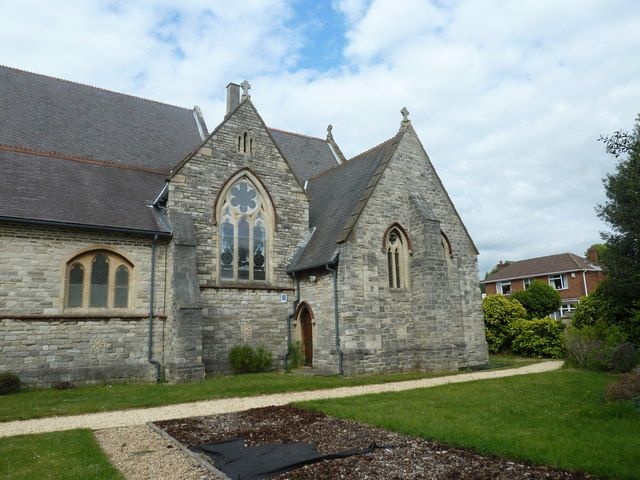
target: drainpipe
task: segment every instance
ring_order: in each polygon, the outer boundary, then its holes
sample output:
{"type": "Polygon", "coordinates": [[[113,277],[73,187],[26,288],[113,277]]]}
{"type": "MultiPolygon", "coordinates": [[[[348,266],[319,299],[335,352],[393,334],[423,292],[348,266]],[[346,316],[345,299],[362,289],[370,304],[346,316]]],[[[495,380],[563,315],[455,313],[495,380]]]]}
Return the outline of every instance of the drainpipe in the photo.
{"type": "Polygon", "coordinates": [[[586,276],[586,270],[583,270],[582,274],[583,276],[583,283],[585,296],[588,296],[588,290],[586,276]]]}
{"type": "Polygon", "coordinates": [[[343,354],[340,343],[339,328],[338,298],[337,285],[338,280],[337,273],[337,269],[332,267],[328,264],[325,265],[325,269],[333,273],[333,291],[334,309],[335,331],[335,341],[336,349],[338,354],[339,368],[338,372],[340,376],[344,376],[343,363],[343,354]]]}
{"type": "Polygon", "coordinates": [[[293,271],[293,276],[295,280],[296,298],[292,306],[292,312],[288,315],[287,322],[287,350],[285,354],[284,361],[284,365],[285,371],[288,367],[288,362],[291,352],[291,324],[297,310],[297,308],[300,302],[300,283],[299,279],[293,271]]]}
{"type": "Polygon", "coordinates": [[[152,242],[150,286],[149,312],[148,329],[148,353],[147,357],[149,362],[156,368],[156,382],[159,382],[161,377],[161,367],[159,362],[153,359],[153,352],[152,348],[153,342],[153,330],[154,308],[155,284],[156,247],[157,243],[158,235],[155,235],[152,242]]]}

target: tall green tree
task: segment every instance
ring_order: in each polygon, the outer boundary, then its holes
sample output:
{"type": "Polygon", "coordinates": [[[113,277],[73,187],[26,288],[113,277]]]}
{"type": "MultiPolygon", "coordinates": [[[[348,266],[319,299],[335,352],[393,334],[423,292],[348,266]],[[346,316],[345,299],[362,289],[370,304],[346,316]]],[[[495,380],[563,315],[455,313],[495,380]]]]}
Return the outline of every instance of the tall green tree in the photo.
{"type": "Polygon", "coordinates": [[[615,298],[628,306],[640,301],[640,114],[632,132],[619,131],[607,137],[601,137],[608,153],[619,159],[614,172],[606,176],[603,180],[607,201],[597,207],[598,216],[611,226],[611,233],[601,233],[607,247],[603,252],[603,262],[609,277],[608,289],[615,298]]]}
{"type": "Polygon", "coordinates": [[[535,279],[525,290],[518,291],[513,294],[511,298],[519,301],[526,310],[529,319],[538,318],[543,318],[553,313],[559,309],[561,305],[561,297],[557,290],[545,283],[535,279]]]}

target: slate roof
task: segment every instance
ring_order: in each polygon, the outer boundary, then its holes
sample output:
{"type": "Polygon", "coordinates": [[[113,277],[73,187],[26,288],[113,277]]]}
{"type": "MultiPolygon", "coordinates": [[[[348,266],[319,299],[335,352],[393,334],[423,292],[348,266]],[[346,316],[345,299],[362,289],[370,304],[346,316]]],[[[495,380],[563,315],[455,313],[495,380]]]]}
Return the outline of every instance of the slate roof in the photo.
{"type": "MultiPolygon", "coordinates": [[[[77,83],[28,72],[0,65],[0,144],[29,147],[35,150],[56,152],[153,169],[168,171],[173,167],[202,140],[194,110],[178,107],[77,83]]],[[[206,134],[206,126],[202,119],[200,127],[206,134]]]]}
{"type": "Polygon", "coordinates": [[[569,272],[586,270],[595,271],[600,271],[601,267],[587,259],[571,253],[557,254],[518,261],[503,268],[479,283],[490,283],[503,280],[508,280],[533,277],[543,275],[569,272]]]}
{"type": "Polygon", "coordinates": [[[2,170],[0,177],[0,219],[5,220],[39,222],[142,232],[147,233],[168,233],[170,230],[156,209],[149,207],[163,188],[166,175],[141,171],[133,169],[78,161],[41,154],[0,149],[0,163],[2,170]]]}
{"type": "Polygon", "coordinates": [[[303,251],[290,270],[299,271],[322,266],[334,262],[339,243],[346,240],[386,166],[393,155],[401,137],[402,131],[397,136],[353,158],[347,162],[309,179],[307,193],[310,199],[309,213],[311,225],[315,230],[303,251]]]}
{"type": "Polygon", "coordinates": [[[303,182],[307,181],[310,178],[338,165],[338,161],[327,141],[319,138],[307,136],[295,133],[269,128],[272,137],[283,154],[286,158],[295,176],[303,182]]]}

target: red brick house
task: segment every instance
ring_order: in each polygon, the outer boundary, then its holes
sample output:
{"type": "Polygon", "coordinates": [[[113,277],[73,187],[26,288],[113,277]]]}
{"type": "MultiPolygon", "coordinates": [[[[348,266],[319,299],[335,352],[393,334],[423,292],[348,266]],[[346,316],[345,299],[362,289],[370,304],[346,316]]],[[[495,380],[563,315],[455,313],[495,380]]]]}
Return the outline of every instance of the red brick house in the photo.
{"type": "Polygon", "coordinates": [[[534,279],[547,283],[558,291],[562,299],[561,309],[552,316],[556,318],[567,317],[571,315],[579,298],[587,295],[595,289],[598,283],[605,278],[602,268],[597,263],[597,252],[590,248],[587,259],[571,253],[565,253],[523,260],[508,264],[501,263],[497,265],[498,270],[480,283],[485,285],[487,294],[500,294],[507,295],[525,289],[534,279]]]}

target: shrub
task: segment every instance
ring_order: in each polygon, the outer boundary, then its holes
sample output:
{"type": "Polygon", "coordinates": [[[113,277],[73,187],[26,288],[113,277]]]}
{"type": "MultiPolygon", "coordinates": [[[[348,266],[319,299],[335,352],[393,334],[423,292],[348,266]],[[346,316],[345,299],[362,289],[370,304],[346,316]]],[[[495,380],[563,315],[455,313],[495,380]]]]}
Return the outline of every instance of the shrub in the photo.
{"type": "Polygon", "coordinates": [[[640,373],[627,373],[619,375],[618,380],[607,385],[605,389],[605,396],[607,400],[636,400],[640,401],[640,373]]]}
{"type": "Polygon", "coordinates": [[[254,350],[251,346],[244,345],[234,347],[230,350],[228,358],[233,372],[235,374],[254,373],[267,371],[272,368],[272,354],[265,348],[261,346],[254,350]]]}
{"type": "Polygon", "coordinates": [[[268,351],[265,347],[259,345],[254,352],[252,363],[252,372],[265,372],[271,370],[273,362],[272,353],[268,351]]]}
{"type": "Polygon", "coordinates": [[[539,318],[543,318],[553,313],[559,309],[561,305],[561,298],[559,292],[549,285],[538,280],[534,280],[526,289],[514,293],[511,298],[520,302],[527,312],[529,319],[539,318]]]}
{"type": "Polygon", "coordinates": [[[633,344],[629,342],[621,342],[614,346],[610,353],[608,363],[611,371],[616,372],[629,372],[634,369],[638,362],[638,354],[633,344]]]}
{"type": "Polygon", "coordinates": [[[288,363],[287,368],[290,370],[298,368],[304,364],[304,359],[302,349],[301,341],[297,341],[289,344],[289,352],[288,363]]]}
{"type": "Polygon", "coordinates": [[[562,358],[564,355],[564,341],[563,334],[564,326],[561,321],[546,317],[541,319],[523,319],[513,322],[511,328],[513,338],[512,343],[512,351],[519,355],[533,357],[539,357],[562,358]]]}
{"type": "Polygon", "coordinates": [[[21,383],[20,378],[16,374],[9,372],[0,372],[0,395],[18,392],[21,388],[21,383]]]}
{"type": "Polygon", "coordinates": [[[638,362],[638,354],[633,344],[627,342],[623,330],[617,326],[609,326],[601,321],[597,321],[594,325],[577,328],[572,325],[568,327],[565,337],[565,343],[568,363],[574,366],[600,371],[627,372],[632,370],[638,362]]]}
{"type": "Polygon", "coordinates": [[[497,353],[505,350],[509,348],[511,340],[511,333],[510,326],[513,321],[520,319],[526,318],[527,312],[518,301],[513,301],[501,295],[488,295],[483,301],[483,309],[485,328],[485,333],[490,353],[497,353]]]}

